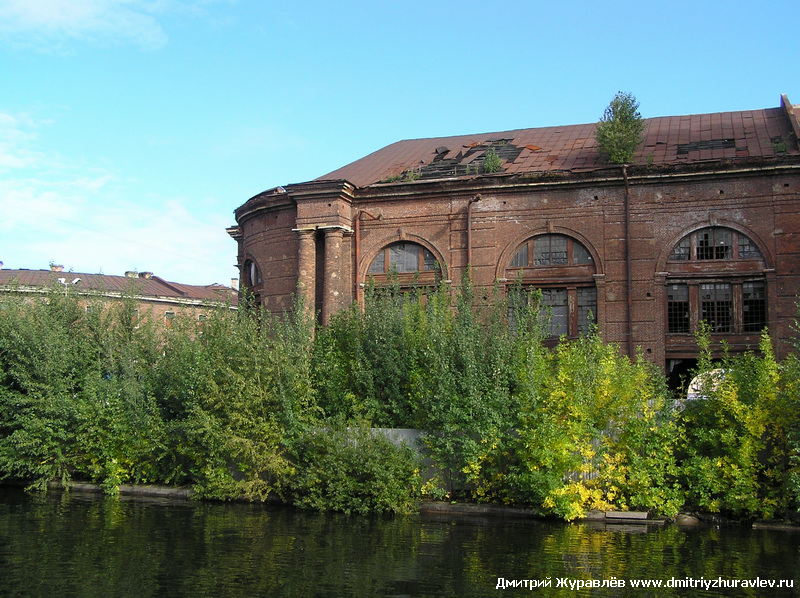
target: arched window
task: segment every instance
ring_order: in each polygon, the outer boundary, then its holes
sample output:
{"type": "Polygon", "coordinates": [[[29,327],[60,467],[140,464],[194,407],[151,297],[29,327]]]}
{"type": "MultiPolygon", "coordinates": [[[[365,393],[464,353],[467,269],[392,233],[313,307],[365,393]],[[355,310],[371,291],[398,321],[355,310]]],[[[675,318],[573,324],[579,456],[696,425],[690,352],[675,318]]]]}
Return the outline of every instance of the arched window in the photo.
{"type": "Polygon", "coordinates": [[[592,257],[583,245],[567,236],[556,234],[546,234],[528,240],[520,246],[511,262],[510,268],[518,268],[577,265],[592,264],[592,257]]]}
{"type": "Polygon", "coordinates": [[[696,230],[685,236],[670,252],[667,264],[667,333],[676,335],[693,333],[701,321],[707,322],[713,333],[730,334],[759,333],[767,324],[767,297],[763,254],[755,242],[742,232],[727,227],[711,226],[696,230]]]}
{"type": "Polygon", "coordinates": [[[381,284],[388,282],[392,276],[396,276],[399,283],[405,286],[414,283],[421,285],[435,284],[440,270],[438,262],[432,252],[418,243],[405,241],[391,244],[382,249],[373,260],[368,271],[368,276],[373,277],[376,283],[381,284]]]}
{"type": "Polygon", "coordinates": [[[506,277],[510,285],[520,284],[525,288],[541,289],[541,317],[549,317],[549,332],[552,337],[562,336],[575,337],[588,331],[597,314],[597,293],[594,277],[596,270],[591,253],[578,241],[569,236],[558,234],[544,234],[527,239],[518,247],[506,271],[506,277]]]}
{"type": "Polygon", "coordinates": [[[764,259],[761,252],[753,241],[741,232],[725,227],[714,226],[699,229],[685,236],[673,249],[669,257],[669,261],[691,261],[764,259]]]}
{"type": "Polygon", "coordinates": [[[242,271],[245,286],[252,287],[261,284],[262,280],[260,271],[255,261],[249,259],[245,261],[242,271]]]}

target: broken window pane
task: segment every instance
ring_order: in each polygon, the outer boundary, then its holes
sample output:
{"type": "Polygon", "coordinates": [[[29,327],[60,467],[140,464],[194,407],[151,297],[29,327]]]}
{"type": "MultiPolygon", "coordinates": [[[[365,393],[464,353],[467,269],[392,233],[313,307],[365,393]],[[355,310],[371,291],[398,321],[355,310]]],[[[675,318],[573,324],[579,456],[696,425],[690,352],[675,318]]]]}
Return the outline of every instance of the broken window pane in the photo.
{"type": "Polygon", "coordinates": [[[764,282],[749,282],[742,284],[743,320],[743,328],[744,332],[760,332],[766,325],[766,295],[764,282]]]}
{"type": "Polygon", "coordinates": [[[668,312],[668,333],[686,333],[690,331],[689,292],[688,285],[683,284],[673,285],[668,286],[667,294],[668,302],[667,308],[668,312]]]}
{"type": "Polygon", "coordinates": [[[731,285],[727,283],[709,283],[700,285],[701,313],[701,319],[707,322],[710,326],[712,332],[731,332],[733,320],[732,315],[732,298],[731,285]]]}
{"type": "Polygon", "coordinates": [[[510,267],[515,268],[523,268],[528,266],[528,259],[529,253],[528,244],[526,243],[520,247],[512,260],[510,267]]]}
{"type": "Polygon", "coordinates": [[[549,335],[554,336],[566,335],[568,332],[568,301],[566,289],[542,289],[542,295],[540,311],[540,315],[544,318],[549,317],[549,335]]]}

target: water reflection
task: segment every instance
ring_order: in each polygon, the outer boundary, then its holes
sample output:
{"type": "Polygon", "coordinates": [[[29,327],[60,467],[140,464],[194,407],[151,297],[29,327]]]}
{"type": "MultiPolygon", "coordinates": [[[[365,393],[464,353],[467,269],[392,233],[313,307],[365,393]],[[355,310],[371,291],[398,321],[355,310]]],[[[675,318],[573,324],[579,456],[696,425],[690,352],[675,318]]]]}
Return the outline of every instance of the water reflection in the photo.
{"type": "MultiPolygon", "coordinates": [[[[552,587],[533,591],[505,589],[505,593],[544,596],[552,595],[617,596],[676,595],[675,591],[655,594],[642,590],[556,591],[556,579],[665,579],[674,578],[793,579],[800,567],[800,532],[752,530],[743,527],[690,529],[629,526],[614,528],[524,520],[431,516],[386,519],[313,514],[290,509],[241,504],[191,503],[123,498],[116,500],[78,494],[38,497],[0,488],[0,594],[15,596],[436,596],[496,596],[504,593],[496,587],[498,577],[510,580],[552,580],[552,587]]],[[[764,590],[703,592],[694,590],[681,595],[764,595],[764,590]]]]}

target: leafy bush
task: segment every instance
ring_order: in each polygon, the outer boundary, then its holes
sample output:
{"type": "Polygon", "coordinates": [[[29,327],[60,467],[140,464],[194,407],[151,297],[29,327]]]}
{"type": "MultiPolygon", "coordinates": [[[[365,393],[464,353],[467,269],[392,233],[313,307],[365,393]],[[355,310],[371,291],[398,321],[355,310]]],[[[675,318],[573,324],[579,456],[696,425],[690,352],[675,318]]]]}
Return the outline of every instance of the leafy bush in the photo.
{"type": "Polygon", "coordinates": [[[416,454],[407,446],[396,446],[382,434],[365,425],[356,423],[349,427],[339,422],[328,422],[331,426],[323,428],[308,428],[291,443],[294,472],[291,485],[293,503],[300,507],[322,511],[329,510],[360,514],[388,512],[405,514],[414,511],[420,488],[419,466],[416,454]]]}
{"type": "Polygon", "coordinates": [[[675,514],[682,501],[675,479],[676,471],[672,447],[675,425],[666,410],[667,391],[650,365],[642,360],[633,363],[613,346],[604,344],[596,331],[573,342],[561,342],[552,355],[545,356],[549,364],[540,369],[541,382],[526,394],[516,451],[520,462],[509,477],[517,500],[538,505],[567,520],[582,516],[587,508],[643,508],[666,514],[675,514]]]}
{"type": "Polygon", "coordinates": [[[430,297],[439,293],[428,289],[419,289],[417,293],[403,293],[396,284],[385,289],[377,289],[372,285],[366,289],[364,309],[355,304],[335,316],[327,327],[318,331],[314,346],[313,367],[314,384],[318,392],[318,404],[325,415],[369,420],[376,427],[413,427],[413,406],[409,403],[413,373],[417,370],[421,348],[414,334],[413,324],[426,292],[431,291],[430,297]]]}
{"type": "Polygon", "coordinates": [[[193,322],[183,321],[166,335],[163,358],[159,368],[160,399],[165,410],[176,415],[174,430],[179,433],[180,443],[176,451],[189,465],[195,489],[202,496],[221,499],[244,498],[263,500],[272,493],[282,494],[290,468],[282,447],[286,438],[313,416],[312,393],[310,382],[310,327],[299,308],[293,316],[279,321],[263,311],[257,313],[218,311],[210,315],[199,330],[186,329],[193,322]]]}
{"type": "MultiPolygon", "coordinates": [[[[789,447],[787,434],[798,417],[792,412],[780,385],[780,371],[774,355],[770,338],[766,332],[762,336],[759,355],[751,353],[723,359],[721,375],[706,378],[701,394],[707,398],[688,402],[682,418],[685,440],[682,450],[681,469],[689,503],[703,510],[729,513],[736,516],[770,518],[783,511],[790,505],[785,489],[789,476],[789,447]]],[[[699,374],[711,369],[709,342],[701,338],[700,344],[706,351],[699,374]]],[[[700,335],[707,335],[707,330],[702,330],[700,335]]]]}
{"type": "Polygon", "coordinates": [[[212,310],[204,323],[177,317],[170,328],[134,318],[132,299],[89,311],[79,298],[60,288],[34,299],[5,295],[0,310],[0,479],[22,480],[39,489],[54,479],[95,481],[113,495],[123,482],[191,484],[200,496],[218,499],[282,497],[306,508],[352,512],[408,512],[423,490],[428,497],[525,504],[570,520],[590,509],[642,509],[670,516],[686,506],[743,517],[773,517],[800,504],[800,362],[796,351],[779,365],[765,333],[759,352],[724,358],[722,364],[711,364],[710,334],[701,330],[699,373],[721,368],[726,374],[702,391],[709,399],[687,401],[683,412],[675,408],[662,374],[643,359],[629,360],[596,332],[546,348],[547,321],[540,309],[541,293],[514,289],[509,302],[492,293],[476,298],[467,273],[458,290],[445,286],[405,294],[396,284],[386,289],[368,288],[365,303],[337,315],[329,327],[315,331],[302,306],[279,319],[257,309],[212,310]],[[377,427],[413,427],[426,431],[422,439],[439,475],[420,486],[418,456],[369,429],[377,427]]]}
{"type": "Polygon", "coordinates": [[[102,482],[111,493],[124,481],[150,481],[158,476],[158,458],[164,454],[164,431],[152,401],[150,371],[155,345],[151,329],[143,324],[137,330],[132,323],[130,302],[123,302],[106,311],[90,299],[89,311],[72,296],[54,288],[44,296],[28,300],[12,296],[4,297],[0,317],[0,479],[25,479],[41,489],[50,479],[60,479],[66,483],[75,478],[102,482]]]}

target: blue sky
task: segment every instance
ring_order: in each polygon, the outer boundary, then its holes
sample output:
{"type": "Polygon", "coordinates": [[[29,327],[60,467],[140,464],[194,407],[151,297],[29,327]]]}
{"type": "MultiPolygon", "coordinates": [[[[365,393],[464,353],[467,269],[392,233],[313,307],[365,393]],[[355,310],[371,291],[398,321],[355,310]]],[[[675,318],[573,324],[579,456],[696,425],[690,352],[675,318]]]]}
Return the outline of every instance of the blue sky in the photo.
{"type": "Polygon", "coordinates": [[[800,85],[792,29],[800,19],[800,2],[628,2],[448,1],[364,2],[193,0],[0,0],[0,259],[7,268],[46,269],[52,261],[78,272],[121,274],[127,270],[151,271],[169,280],[194,284],[231,283],[237,248],[224,229],[235,223],[232,211],[257,192],[280,185],[313,179],[400,139],[475,133],[597,121],[618,89],[635,94],[644,117],[778,107],[781,93],[800,104],[800,85]]]}

